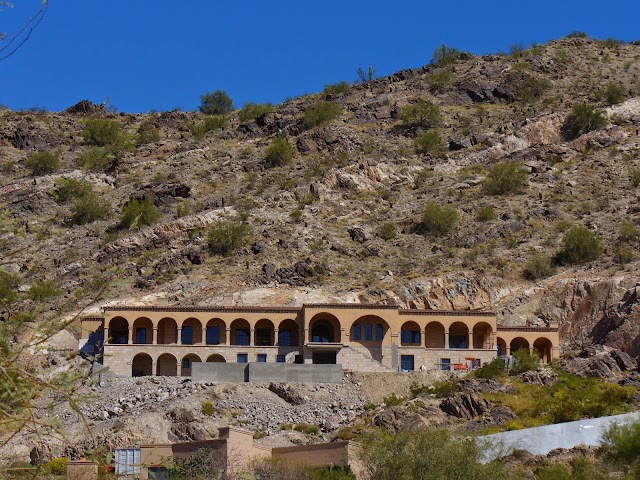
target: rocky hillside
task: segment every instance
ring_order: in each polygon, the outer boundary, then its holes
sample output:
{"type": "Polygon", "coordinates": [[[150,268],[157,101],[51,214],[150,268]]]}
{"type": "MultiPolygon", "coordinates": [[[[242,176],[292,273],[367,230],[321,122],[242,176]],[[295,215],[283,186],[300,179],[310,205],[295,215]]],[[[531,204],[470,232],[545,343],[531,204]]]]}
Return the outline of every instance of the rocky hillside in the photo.
{"type": "Polygon", "coordinates": [[[219,304],[231,293],[237,304],[293,305],[330,300],[399,304],[408,307],[443,309],[496,309],[503,324],[561,324],[566,349],[595,342],[613,345],[635,356],[640,352],[640,327],[637,291],[640,199],[640,46],[574,36],[507,55],[476,56],[452,51],[430,65],[357,85],[340,85],[263,110],[254,118],[246,108],[222,119],[191,112],[118,114],[85,101],[63,113],[0,110],[0,183],[2,269],[13,276],[18,291],[32,293],[19,298],[16,310],[28,312],[38,302],[38,317],[54,319],[94,310],[107,303],[219,304]],[[595,234],[595,255],[575,258],[563,251],[565,237],[578,224],[595,234]],[[601,120],[573,130],[567,120],[576,104],[587,103],[601,120]],[[238,242],[226,251],[218,246],[220,232],[231,225],[239,229],[238,242]],[[145,200],[154,215],[122,214],[133,200],[145,200]],[[60,162],[46,165],[36,152],[51,152],[60,162]]]}

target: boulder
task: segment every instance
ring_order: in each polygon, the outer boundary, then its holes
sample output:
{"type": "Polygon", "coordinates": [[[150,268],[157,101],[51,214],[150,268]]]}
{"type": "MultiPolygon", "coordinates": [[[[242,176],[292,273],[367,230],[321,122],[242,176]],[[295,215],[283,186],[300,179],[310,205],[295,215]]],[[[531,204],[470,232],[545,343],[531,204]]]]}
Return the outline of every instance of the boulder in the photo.
{"type": "Polygon", "coordinates": [[[290,386],[282,383],[271,383],[268,388],[268,389],[274,393],[279,397],[288,403],[292,405],[300,405],[304,404],[309,400],[301,392],[297,391],[290,386]]]}
{"type": "Polygon", "coordinates": [[[440,409],[447,414],[463,419],[470,420],[484,413],[489,410],[489,403],[478,395],[473,393],[463,392],[459,392],[453,396],[442,401],[440,405],[440,409]]]}
{"type": "Polygon", "coordinates": [[[352,240],[359,243],[363,243],[369,239],[369,236],[362,227],[351,227],[347,230],[352,240]]]}

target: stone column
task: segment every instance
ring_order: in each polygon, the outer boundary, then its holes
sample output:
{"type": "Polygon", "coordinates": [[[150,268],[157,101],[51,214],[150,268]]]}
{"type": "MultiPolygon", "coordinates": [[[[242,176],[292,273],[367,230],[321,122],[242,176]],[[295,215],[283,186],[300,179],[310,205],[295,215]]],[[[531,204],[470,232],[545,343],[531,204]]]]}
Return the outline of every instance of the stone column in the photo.
{"type": "Polygon", "coordinates": [[[202,327],[201,341],[200,344],[205,345],[206,345],[206,331],[207,329],[205,325],[204,327],[202,327]]]}
{"type": "Polygon", "coordinates": [[[128,343],[129,345],[133,344],[133,329],[134,328],[130,327],[128,329],[128,343]]]}
{"type": "Polygon", "coordinates": [[[251,347],[255,346],[255,328],[250,328],[250,342],[249,346],[251,347]]]}
{"type": "Polygon", "coordinates": [[[346,333],[346,329],[343,327],[341,327],[340,330],[340,337],[341,341],[345,346],[349,346],[350,342],[350,334],[348,333],[346,333]]]}
{"type": "Polygon", "coordinates": [[[468,343],[468,347],[469,349],[473,349],[473,332],[471,329],[468,334],[468,339],[469,337],[468,343]]]}
{"type": "Polygon", "coordinates": [[[274,343],[273,341],[274,346],[278,346],[279,344],[279,337],[278,339],[279,334],[279,330],[280,329],[276,328],[274,330],[274,343]]]}
{"type": "Polygon", "coordinates": [[[423,332],[421,329],[420,334],[420,346],[421,348],[425,348],[426,344],[426,328],[423,332]]]}
{"type": "Polygon", "coordinates": [[[109,332],[109,328],[105,326],[104,331],[104,335],[103,344],[109,344],[110,342],[109,332]]]}
{"type": "Polygon", "coordinates": [[[444,347],[447,351],[450,347],[449,346],[449,332],[447,329],[445,332],[445,345],[444,347]]]}
{"type": "Polygon", "coordinates": [[[182,345],[182,337],[181,339],[182,328],[177,328],[177,345],[182,345]]]}
{"type": "Polygon", "coordinates": [[[231,330],[231,328],[225,328],[225,344],[226,346],[230,346],[231,330]]]}
{"type": "Polygon", "coordinates": [[[304,336],[303,345],[306,344],[312,340],[309,337],[309,329],[310,328],[306,327],[304,329],[304,336]]]}
{"type": "Polygon", "coordinates": [[[157,362],[156,360],[152,360],[152,375],[157,375],[157,362]]]}
{"type": "Polygon", "coordinates": [[[156,326],[155,325],[152,329],[152,342],[150,342],[154,345],[157,345],[158,343],[158,327],[156,326]]]}

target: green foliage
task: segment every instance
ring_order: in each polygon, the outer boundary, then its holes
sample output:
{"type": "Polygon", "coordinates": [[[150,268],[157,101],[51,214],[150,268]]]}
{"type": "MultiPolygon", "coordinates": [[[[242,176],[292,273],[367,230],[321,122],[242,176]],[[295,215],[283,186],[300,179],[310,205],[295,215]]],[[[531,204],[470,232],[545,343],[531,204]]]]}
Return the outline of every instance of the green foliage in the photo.
{"type": "Polygon", "coordinates": [[[92,190],[92,186],[88,181],[76,179],[74,178],[63,177],[56,179],[54,194],[55,198],[58,203],[65,203],[73,199],[89,194],[92,190]]]}
{"type": "Polygon", "coordinates": [[[62,292],[60,288],[55,280],[40,280],[33,283],[30,287],[27,293],[29,297],[33,300],[37,302],[43,302],[50,298],[52,298],[60,295],[62,292]]]}
{"type": "Polygon", "coordinates": [[[566,37],[567,38],[587,38],[588,36],[585,32],[576,30],[572,30],[566,37]]]}
{"type": "Polygon", "coordinates": [[[350,90],[350,86],[348,82],[344,81],[337,82],[339,83],[325,85],[322,95],[325,98],[329,96],[333,96],[340,95],[346,93],[350,90]]]}
{"type": "Polygon", "coordinates": [[[37,176],[54,173],[60,168],[61,164],[58,156],[51,152],[47,151],[39,151],[28,157],[24,166],[31,170],[33,175],[37,176]]]}
{"type": "Polygon", "coordinates": [[[204,138],[208,132],[217,130],[221,129],[225,126],[226,122],[226,118],[222,116],[206,116],[202,122],[192,124],[190,127],[190,131],[195,138],[200,140],[204,138]]]}
{"type": "Polygon", "coordinates": [[[497,215],[494,209],[490,206],[488,206],[479,208],[476,214],[476,220],[480,222],[485,222],[492,221],[497,219],[497,215]]]}
{"type": "Polygon", "coordinates": [[[240,122],[245,123],[252,121],[261,116],[274,110],[274,106],[270,103],[260,104],[249,102],[239,111],[239,118],[240,122]]]}
{"type": "Polygon", "coordinates": [[[90,223],[105,218],[110,212],[110,206],[107,200],[101,199],[95,192],[91,191],[91,192],[75,200],[71,209],[71,222],[78,225],[90,223]]]}
{"type": "Polygon", "coordinates": [[[500,378],[506,376],[507,368],[505,362],[498,358],[494,358],[491,362],[486,364],[482,367],[473,371],[472,374],[475,378],[484,379],[493,379],[500,378]]]}
{"type": "Polygon", "coordinates": [[[123,208],[120,224],[120,228],[127,228],[131,229],[155,223],[161,216],[158,209],[150,198],[145,198],[141,200],[135,199],[130,201],[125,204],[123,208]]]}
{"type": "Polygon", "coordinates": [[[525,103],[529,104],[541,99],[550,86],[550,84],[546,79],[520,71],[512,71],[507,76],[507,81],[515,86],[517,99],[525,103]]]}
{"type": "Polygon", "coordinates": [[[637,187],[640,186],[640,168],[632,168],[630,171],[630,180],[633,187],[637,187]]]}
{"type": "Polygon", "coordinates": [[[565,234],[563,240],[563,247],[556,255],[555,259],[557,263],[564,264],[583,264],[594,260],[600,256],[604,250],[601,239],[594,233],[585,226],[572,226],[565,234]]]}
{"type": "Polygon", "coordinates": [[[120,124],[115,120],[96,118],[92,118],[88,120],[82,133],[85,143],[95,146],[102,147],[108,147],[112,149],[120,150],[126,146],[127,138],[120,124]]]}
{"type": "Polygon", "coordinates": [[[432,73],[426,80],[429,86],[431,91],[435,93],[443,93],[450,89],[454,82],[454,76],[449,68],[442,68],[432,73]]]}
{"type": "Polygon", "coordinates": [[[394,392],[392,394],[388,396],[383,398],[383,403],[387,406],[389,407],[403,405],[406,401],[405,397],[401,397],[397,396],[394,392]]]}
{"type": "Polygon", "coordinates": [[[442,46],[434,51],[433,56],[431,63],[441,67],[446,66],[457,61],[461,59],[465,56],[461,51],[457,49],[452,47],[447,47],[444,43],[442,46]]]}
{"type": "Polygon", "coordinates": [[[523,271],[523,278],[530,280],[534,280],[546,278],[550,276],[554,273],[554,269],[551,258],[547,255],[535,254],[528,259],[523,271]]]}
{"type": "Polygon", "coordinates": [[[437,381],[439,382],[434,382],[431,389],[429,389],[429,393],[433,394],[438,398],[447,398],[452,396],[456,393],[460,391],[460,386],[456,382],[450,381],[437,381]]]}
{"type": "Polygon", "coordinates": [[[222,467],[224,460],[219,452],[210,448],[203,448],[198,450],[193,454],[187,457],[173,457],[171,462],[166,466],[168,477],[174,480],[219,480],[223,478],[224,473],[222,467]]]}
{"type": "Polygon", "coordinates": [[[483,183],[483,188],[486,193],[493,195],[507,195],[521,192],[527,186],[528,173],[522,167],[520,163],[507,160],[499,163],[492,167],[483,183]]]}
{"type": "Polygon", "coordinates": [[[515,363],[511,369],[511,373],[516,374],[522,373],[528,371],[537,370],[539,366],[539,358],[536,356],[531,354],[529,350],[530,349],[522,348],[512,352],[512,356],[514,357],[515,363]]]}
{"type": "Polygon", "coordinates": [[[109,148],[101,147],[96,147],[94,146],[80,155],[76,160],[76,163],[85,171],[98,171],[103,172],[111,166],[116,156],[111,152],[109,148]]]}
{"type": "Polygon", "coordinates": [[[360,83],[367,83],[373,81],[375,77],[375,69],[373,65],[370,65],[367,70],[365,73],[365,71],[362,67],[358,67],[357,71],[356,72],[360,83]]]}
{"type": "Polygon", "coordinates": [[[597,129],[607,126],[607,117],[604,111],[586,103],[578,103],[573,106],[571,112],[566,119],[562,127],[562,133],[567,140],[572,140],[584,134],[597,129]]]}
{"type": "Polygon", "coordinates": [[[342,107],[332,101],[320,100],[306,108],[303,115],[303,123],[305,128],[311,128],[328,124],[342,113],[342,107]]]}
{"type": "Polygon", "coordinates": [[[137,131],[137,144],[138,146],[156,142],[160,140],[160,133],[151,121],[143,121],[140,125],[137,131]]]}
{"type": "Polygon", "coordinates": [[[414,142],[415,148],[417,153],[424,154],[440,151],[444,148],[444,145],[441,138],[439,134],[436,130],[428,130],[415,138],[414,142]]]}
{"type": "Polygon", "coordinates": [[[202,403],[202,409],[201,407],[202,414],[209,416],[214,416],[217,411],[217,410],[211,402],[207,401],[206,401],[202,403]]]}
{"type": "Polygon", "coordinates": [[[437,126],[442,120],[442,116],[439,107],[428,100],[420,99],[417,102],[410,106],[405,108],[402,113],[402,118],[405,123],[410,126],[419,126],[423,128],[431,128],[437,126]]]}
{"type": "Polygon", "coordinates": [[[319,427],[311,425],[304,423],[297,423],[293,428],[293,430],[310,435],[318,435],[320,431],[319,427]]]}
{"type": "Polygon", "coordinates": [[[20,276],[16,274],[11,273],[4,270],[0,269],[0,302],[4,304],[9,304],[16,300],[18,295],[17,293],[17,289],[20,284],[21,280],[20,276]]]}
{"type": "Polygon", "coordinates": [[[606,458],[618,465],[628,465],[633,466],[638,469],[640,462],[640,422],[636,422],[627,424],[612,424],[603,435],[601,445],[606,458]]]}
{"type": "Polygon", "coordinates": [[[441,206],[433,202],[427,203],[427,205],[423,214],[421,223],[419,227],[420,232],[429,236],[441,236],[451,232],[455,227],[459,219],[458,211],[454,207],[448,206],[441,206]]]}
{"type": "Polygon", "coordinates": [[[200,96],[201,104],[198,110],[207,115],[226,115],[234,110],[233,102],[227,92],[222,90],[217,90],[214,92],[206,93],[200,96]]]}
{"type": "Polygon", "coordinates": [[[285,137],[277,137],[272,142],[265,152],[265,162],[270,167],[282,166],[290,163],[293,158],[294,150],[285,137]]]}
{"type": "Polygon", "coordinates": [[[614,105],[619,104],[625,101],[627,96],[626,92],[623,86],[613,82],[609,82],[603,89],[599,90],[596,96],[600,100],[604,101],[608,105],[614,105]]]}
{"type": "Polygon", "coordinates": [[[535,475],[536,480],[568,480],[573,479],[571,470],[568,466],[558,463],[553,464],[544,466],[536,470],[535,475]]]}
{"type": "Polygon", "coordinates": [[[637,239],[640,235],[640,230],[632,223],[628,221],[623,221],[620,225],[619,236],[619,240],[624,241],[632,241],[637,239]]]}
{"type": "Polygon", "coordinates": [[[66,476],[67,470],[67,464],[69,459],[65,457],[56,457],[47,462],[43,467],[41,471],[42,475],[47,475],[66,476]]]}
{"type": "Polygon", "coordinates": [[[381,238],[385,240],[391,240],[395,238],[397,233],[396,231],[396,227],[395,223],[391,222],[387,222],[380,226],[377,230],[377,235],[381,238]]]}
{"type": "Polygon", "coordinates": [[[526,47],[524,44],[520,43],[515,43],[510,45],[509,46],[509,54],[512,58],[517,59],[523,56],[524,52],[526,51],[526,47]]]}
{"type": "Polygon", "coordinates": [[[246,243],[252,232],[251,227],[245,223],[236,221],[218,220],[210,229],[207,242],[210,251],[214,254],[225,256],[229,256],[246,243]]]}

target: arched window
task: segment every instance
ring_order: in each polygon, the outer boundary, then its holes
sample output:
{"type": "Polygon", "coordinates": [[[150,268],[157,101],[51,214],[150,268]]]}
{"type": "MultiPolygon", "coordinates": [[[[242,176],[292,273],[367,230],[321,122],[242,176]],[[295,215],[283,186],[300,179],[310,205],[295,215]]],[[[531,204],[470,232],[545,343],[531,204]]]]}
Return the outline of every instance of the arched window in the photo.
{"type": "Polygon", "coordinates": [[[361,325],[358,323],[354,325],[353,330],[353,340],[358,341],[362,340],[361,339],[361,325]]]}
{"type": "Polygon", "coordinates": [[[278,335],[278,342],[279,346],[292,346],[292,334],[291,330],[279,330],[278,335]]]}
{"type": "Polygon", "coordinates": [[[384,329],[382,324],[378,323],[376,326],[376,341],[383,341],[384,335],[384,329]]]}
{"type": "Polygon", "coordinates": [[[366,325],[365,323],[365,341],[371,341],[372,339],[372,325],[371,323],[367,323],[366,325]]]}

